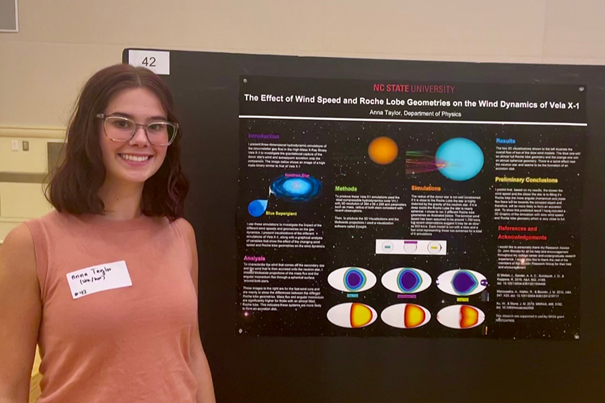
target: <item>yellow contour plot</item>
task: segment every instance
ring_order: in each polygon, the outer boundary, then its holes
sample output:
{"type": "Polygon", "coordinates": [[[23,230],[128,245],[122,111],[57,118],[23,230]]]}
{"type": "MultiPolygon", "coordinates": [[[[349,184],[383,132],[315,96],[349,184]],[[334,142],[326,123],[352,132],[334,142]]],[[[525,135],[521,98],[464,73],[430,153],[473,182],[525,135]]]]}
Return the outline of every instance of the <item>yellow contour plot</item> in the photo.
{"type": "Polygon", "coordinates": [[[362,304],[358,303],[353,303],[351,307],[350,316],[351,326],[354,328],[362,327],[365,326],[371,322],[373,318],[373,314],[371,310],[366,306],[362,304]]]}
{"type": "Polygon", "coordinates": [[[406,328],[412,328],[417,327],[423,324],[426,318],[426,315],[423,309],[418,306],[412,304],[408,304],[405,308],[404,317],[404,323],[406,328]]]}
{"type": "Polygon", "coordinates": [[[472,307],[462,305],[460,311],[460,327],[464,329],[465,328],[469,328],[475,326],[478,322],[479,318],[479,314],[478,310],[472,307]]]}

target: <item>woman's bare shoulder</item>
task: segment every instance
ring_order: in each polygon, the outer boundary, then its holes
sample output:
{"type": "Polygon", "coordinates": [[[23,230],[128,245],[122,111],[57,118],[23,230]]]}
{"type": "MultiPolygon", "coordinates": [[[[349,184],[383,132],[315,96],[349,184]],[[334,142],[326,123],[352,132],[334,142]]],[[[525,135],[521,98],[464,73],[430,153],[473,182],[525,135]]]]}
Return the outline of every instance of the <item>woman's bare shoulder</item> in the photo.
{"type": "Polygon", "coordinates": [[[0,276],[22,276],[35,275],[36,271],[35,248],[33,238],[30,230],[26,223],[22,223],[12,230],[8,234],[0,247],[0,276]]]}
{"type": "Polygon", "coordinates": [[[193,226],[186,219],[181,217],[174,221],[174,224],[179,230],[186,239],[191,242],[195,242],[195,232],[193,226]]]}

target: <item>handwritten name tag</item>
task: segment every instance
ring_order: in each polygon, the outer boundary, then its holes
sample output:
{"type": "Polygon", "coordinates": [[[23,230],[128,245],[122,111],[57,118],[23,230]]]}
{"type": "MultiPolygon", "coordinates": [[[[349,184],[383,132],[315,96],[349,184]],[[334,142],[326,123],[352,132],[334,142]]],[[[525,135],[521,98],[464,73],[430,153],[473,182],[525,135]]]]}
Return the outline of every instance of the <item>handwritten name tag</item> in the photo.
{"type": "Polygon", "coordinates": [[[132,282],[125,261],[119,261],[117,262],[109,263],[91,267],[71,272],[66,275],[73,299],[77,299],[87,295],[107,290],[132,286],[132,282]]]}

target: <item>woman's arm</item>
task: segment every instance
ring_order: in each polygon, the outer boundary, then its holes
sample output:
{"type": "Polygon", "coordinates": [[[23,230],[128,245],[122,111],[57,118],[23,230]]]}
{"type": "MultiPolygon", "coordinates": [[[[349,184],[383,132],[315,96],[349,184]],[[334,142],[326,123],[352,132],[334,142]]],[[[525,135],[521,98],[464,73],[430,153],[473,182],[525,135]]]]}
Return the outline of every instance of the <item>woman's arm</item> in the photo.
{"type": "Polygon", "coordinates": [[[8,234],[0,250],[0,403],[28,403],[30,380],[35,353],[41,314],[40,290],[37,275],[35,252],[32,236],[26,224],[22,224],[8,234]]]}
{"type": "MultiPolygon", "coordinates": [[[[216,403],[211,373],[206,356],[203,349],[199,332],[199,324],[196,323],[194,334],[192,335],[191,342],[192,357],[191,362],[191,368],[196,377],[198,384],[197,403],[216,403]]],[[[183,220],[185,229],[185,235],[191,248],[192,256],[192,278],[195,286],[196,294],[198,296],[198,262],[197,245],[193,228],[189,223],[183,220]]]]}

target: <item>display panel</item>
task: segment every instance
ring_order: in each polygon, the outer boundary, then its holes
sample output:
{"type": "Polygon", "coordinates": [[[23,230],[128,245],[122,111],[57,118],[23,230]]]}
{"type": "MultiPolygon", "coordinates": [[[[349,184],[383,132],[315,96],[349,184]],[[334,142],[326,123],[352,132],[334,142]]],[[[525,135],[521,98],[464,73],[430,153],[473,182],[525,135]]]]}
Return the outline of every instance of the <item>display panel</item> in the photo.
{"type": "MultiPolygon", "coordinates": [[[[431,403],[454,402],[568,401],[581,402],[601,401],[605,395],[603,356],[604,352],[605,322],[601,307],[605,305],[605,271],[601,270],[602,229],[605,224],[605,179],[602,174],[602,157],[605,153],[605,67],[583,66],[402,61],[169,51],[170,74],[161,76],[173,92],[182,132],[182,163],[191,183],[185,214],[196,231],[199,255],[199,315],[202,340],[212,371],[217,397],[219,402],[389,402],[398,399],[431,403]],[[533,340],[487,340],[487,336],[470,334],[482,328],[453,329],[441,324],[439,310],[418,301],[432,293],[451,299],[436,283],[439,276],[460,268],[439,268],[393,264],[378,271],[374,266],[345,262],[324,275],[322,283],[334,296],[320,320],[340,336],[324,338],[330,333],[309,337],[264,337],[284,330],[264,320],[267,328],[243,321],[240,295],[242,258],[238,249],[238,214],[249,214],[242,208],[240,172],[242,140],[241,81],[245,77],[319,82],[325,79],[351,82],[439,85],[518,86],[530,92],[535,88],[561,89],[560,85],[578,88],[585,85],[585,120],[566,120],[572,123],[589,123],[586,127],[569,127],[586,133],[586,147],[578,162],[584,168],[580,177],[583,184],[568,202],[582,197],[579,226],[568,221],[569,228],[581,231],[579,242],[581,250],[573,265],[581,264],[580,340],[532,335],[533,340]],[[377,283],[359,295],[379,294],[388,296],[390,310],[367,301],[346,299],[342,291],[329,285],[333,271],[352,268],[367,275],[364,288],[374,282],[364,269],[375,275],[377,283]],[[349,329],[334,325],[326,319],[328,309],[357,302],[376,310],[376,319],[367,326],[349,329]],[[405,337],[411,332],[425,332],[428,328],[439,329],[440,336],[405,337]],[[389,337],[356,337],[379,329],[394,333],[389,337]],[[417,300],[393,297],[407,293],[416,294],[417,300]]],[[[481,313],[461,309],[483,293],[480,276],[477,288],[464,275],[456,280],[456,286],[468,292],[469,303],[458,302],[447,304],[466,317],[465,326],[481,313]]],[[[248,201],[266,198],[268,208],[276,209],[277,199],[268,199],[268,183],[260,182],[248,201]]],[[[444,259],[456,252],[448,242],[445,257],[430,255],[373,256],[389,259],[444,259]]],[[[392,245],[409,253],[422,244],[403,243],[407,238],[401,236],[372,239],[395,239],[392,245]]],[[[484,269],[458,263],[469,274],[486,276],[491,301],[494,287],[484,269]]],[[[436,180],[453,183],[438,171],[418,173],[418,181],[436,180]]],[[[348,287],[357,287],[362,276],[354,270],[348,274],[348,287]]],[[[271,105],[269,116],[292,116],[292,111],[280,112],[277,104],[271,105]]],[[[474,237],[472,252],[482,250],[482,237],[474,237]]],[[[564,303],[573,310],[579,295],[575,293],[564,303]]],[[[466,183],[483,180],[486,161],[480,173],[466,183]]],[[[510,125],[489,125],[494,130],[512,130],[510,125]]],[[[267,111],[247,109],[246,114],[267,115],[267,111]]],[[[479,306],[487,321],[494,312],[479,306]]],[[[363,318],[364,308],[356,306],[356,319],[363,318]]],[[[532,235],[529,231],[504,233],[503,235],[532,235]]],[[[486,110],[479,110],[481,116],[472,119],[487,120],[486,110]]],[[[426,125],[400,121],[417,129],[426,125]]],[[[324,94],[311,87],[308,96],[324,94]]],[[[381,167],[385,170],[398,163],[398,159],[381,167]]],[[[322,203],[323,192],[310,203],[322,203]]],[[[501,94],[503,100],[525,101],[501,94]]],[[[405,145],[397,144],[400,159],[405,145]]],[[[540,232],[553,236],[539,223],[540,232]]],[[[514,239],[510,243],[539,242],[514,239]]],[[[522,186],[502,182],[498,186],[522,186]]],[[[515,177],[514,171],[499,175],[515,177]]],[[[417,167],[423,160],[415,155],[417,167]]],[[[365,96],[361,91],[349,97],[365,96]]],[[[531,134],[532,126],[523,126],[531,134]]],[[[564,122],[561,117],[551,121],[564,122]]]]}

